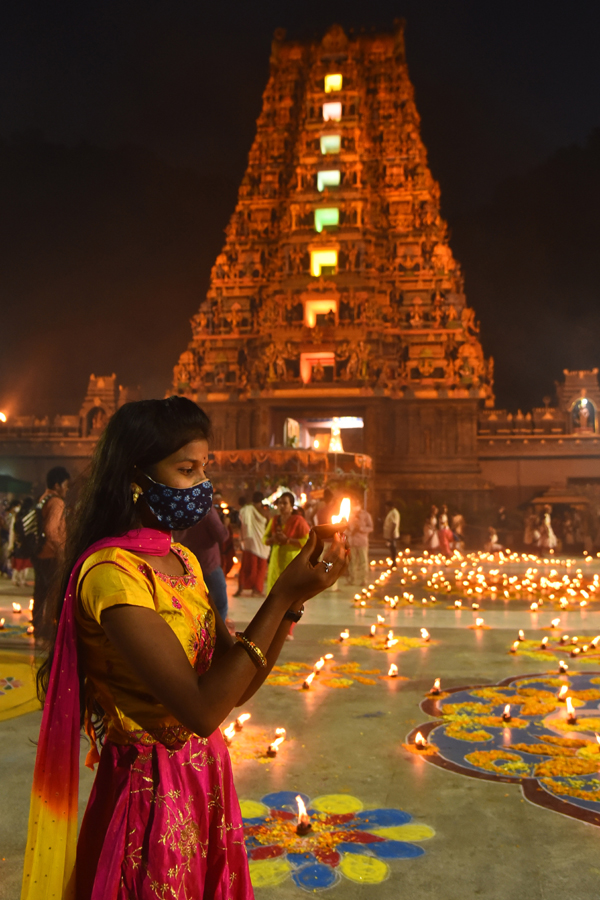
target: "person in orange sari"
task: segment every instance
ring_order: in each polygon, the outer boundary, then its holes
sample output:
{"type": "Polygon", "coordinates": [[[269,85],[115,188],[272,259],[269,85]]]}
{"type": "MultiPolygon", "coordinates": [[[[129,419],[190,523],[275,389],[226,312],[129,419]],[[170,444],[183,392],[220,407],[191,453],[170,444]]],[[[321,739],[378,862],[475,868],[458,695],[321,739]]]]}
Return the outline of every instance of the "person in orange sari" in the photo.
{"type": "Polygon", "coordinates": [[[268,522],[263,539],[264,543],[272,548],[269,560],[266,589],[268,593],[281,574],[298,554],[307,541],[310,528],[303,516],[294,512],[295,498],[291,492],[284,492],[277,500],[278,514],[268,522]]]}
{"type": "Polygon", "coordinates": [[[312,564],[321,549],[315,532],[278,580],[246,629],[231,636],[208,595],[199,563],[192,553],[172,541],[172,532],[191,528],[212,506],[212,485],[205,475],[211,421],[197,405],[183,397],[125,403],[112,417],[97,445],[89,479],[69,526],[62,589],[55,597],[56,632],[37,683],[45,702],[34,771],[21,900],[155,900],[159,897],[182,897],[206,900],[253,900],[253,893],[229,755],[219,726],[257,691],[276,662],[291,625],[301,617],[304,602],[330,586],[345,568],[347,552],[342,541],[334,543],[324,562],[312,564]],[[91,741],[86,764],[98,769],[77,841],[80,736],[82,723],[91,741]]]}

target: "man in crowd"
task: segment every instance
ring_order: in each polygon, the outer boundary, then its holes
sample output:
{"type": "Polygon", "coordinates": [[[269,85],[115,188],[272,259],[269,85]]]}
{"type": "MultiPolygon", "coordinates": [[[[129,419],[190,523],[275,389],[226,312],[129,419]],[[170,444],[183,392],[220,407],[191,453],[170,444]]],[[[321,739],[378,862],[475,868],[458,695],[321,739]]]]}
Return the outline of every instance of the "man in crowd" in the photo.
{"type": "Polygon", "coordinates": [[[50,624],[44,622],[44,609],[47,598],[51,590],[64,554],[66,538],[65,500],[70,484],[70,474],[63,466],[57,466],[48,471],[46,479],[47,488],[40,498],[35,508],[31,513],[33,526],[36,533],[37,547],[32,559],[35,576],[34,593],[34,605],[32,618],[35,632],[38,637],[44,636],[50,624]]]}
{"type": "Polygon", "coordinates": [[[262,542],[269,515],[263,504],[264,496],[262,492],[255,492],[252,496],[252,502],[244,504],[240,509],[239,516],[241,525],[242,559],[239,578],[238,596],[244,589],[251,589],[253,597],[263,597],[264,581],[267,570],[267,562],[271,549],[262,542]]]}
{"type": "Polygon", "coordinates": [[[220,501],[221,494],[214,494],[211,510],[200,522],[183,532],[179,539],[181,543],[192,551],[199,561],[210,598],[225,623],[227,619],[228,607],[228,600],[225,574],[222,567],[221,546],[229,538],[228,521],[227,517],[222,514],[216,503],[220,501]]]}
{"type": "Polygon", "coordinates": [[[369,535],[373,530],[373,523],[371,515],[363,507],[362,500],[358,497],[352,500],[352,511],[347,534],[349,547],[351,548],[350,559],[349,579],[351,584],[363,587],[369,583],[369,535]]]}
{"type": "Polygon", "coordinates": [[[395,560],[397,553],[397,543],[400,537],[400,513],[391,500],[385,500],[386,514],[383,525],[383,537],[387,544],[390,557],[395,560]]]}

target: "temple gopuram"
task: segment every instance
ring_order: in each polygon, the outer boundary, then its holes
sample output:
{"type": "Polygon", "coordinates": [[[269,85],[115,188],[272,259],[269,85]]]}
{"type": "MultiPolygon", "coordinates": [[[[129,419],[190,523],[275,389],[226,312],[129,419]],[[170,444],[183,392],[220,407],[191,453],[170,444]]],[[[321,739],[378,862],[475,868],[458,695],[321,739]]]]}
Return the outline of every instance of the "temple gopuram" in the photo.
{"type": "Polygon", "coordinates": [[[469,506],[487,489],[477,460],[477,417],[480,406],[493,407],[493,361],[484,359],[474,312],[466,303],[461,270],[449,247],[447,227],[440,214],[440,190],[429,169],[405,56],[403,26],[399,23],[392,33],[349,36],[336,24],[317,42],[287,41],[282,30],[274,35],[268,81],[247,168],[226,233],[225,244],[212,269],[210,287],[192,322],[192,339],[175,367],[173,390],[198,402],[213,418],[216,449],[318,446],[334,419],[349,424],[340,434],[344,448],[368,454],[373,459],[376,493],[438,491],[471,495],[469,506]]]}
{"type": "MultiPolygon", "coordinates": [[[[215,430],[211,476],[232,503],[249,490],[287,485],[299,493],[333,483],[368,487],[368,506],[379,515],[383,498],[417,506],[442,502],[488,524],[493,505],[588,503],[600,510],[600,393],[598,370],[564,371],[555,400],[523,414],[494,407],[493,360],[484,358],[475,313],[466,303],[461,270],[449,246],[447,228],[440,215],[440,190],[429,170],[405,56],[403,28],[399,22],[391,33],[349,35],[334,25],[320,41],[291,41],[277,31],[272,46],[269,77],[247,168],[206,295],[191,323],[193,337],[174,368],[173,392],[190,397],[210,412],[215,430]]],[[[0,475],[29,482],[39,495],[48,469],[60,462],[76,476],[84,473],[103,426],[119,405],[140,395],[119,385],[117,375],[91,377],[79,413],[49,417],[12,415],[0,424],[0,475]]]]}

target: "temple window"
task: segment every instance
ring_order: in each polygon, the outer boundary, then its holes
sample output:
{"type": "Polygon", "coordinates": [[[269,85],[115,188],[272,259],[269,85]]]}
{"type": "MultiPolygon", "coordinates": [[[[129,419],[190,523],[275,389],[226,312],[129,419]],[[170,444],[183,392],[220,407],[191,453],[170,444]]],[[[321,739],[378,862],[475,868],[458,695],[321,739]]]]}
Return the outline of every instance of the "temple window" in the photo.
{"type": "Polygon", "coordinates": [[[333,154],[339,154],[341,147],[341,135],[322,135],[320,139],[320,147],[322,155],[333,154]]]}
{"type": "Polygon", "coordinates": [[[342,106],[341,102],[338,101],[334,102],[328,102],[324,103],[322,108],[324,121],[334,121],[339,122],[342,117],[342,106]]]}
{"type": "Polygon", "coordinates": [[[329,74],[325,76],[324,81],[324,87],[325,93],[328,93],[342,90],[343,78],[342,74],[337,73],[335,74],[329,74]]]}
{"type": "Polygon", "coordinates": [[[318,325],[320,326],[335,325],[337,321],[338,304],[336,299],[330,298],[308,299],[304,301],[304,324],[311,329],[318,325]]]}
{"type": "Polygon", "coordinates": [[[324,191],[327,188],[336,187],[340,185],[341,179],[341,174],[340,170],[323,170],[318,172],[317,173],[317,187],[320,192],[324,191]]]}
{"type": "Polygon", "coordinates": [[[316,231],[320,233],[325,228],[337,227],[339,224],[339,208],[320,208],[314,210],[314,226],[316,231]]]}
{"type": "Polygon", "coordinates": [[[311,250],[311,275],[314,277],[320,277],[321,275],[334,274],[337,266],[338,256],[337,250],[327,249],[311,250]]]}
{"type": "Polygon", "coordinates": [[[332,352],[308,352],[300,354],[300,369],[301,379],[304,384],[314,381],[332,381],[335,368],[335,354],[332,352]]]}

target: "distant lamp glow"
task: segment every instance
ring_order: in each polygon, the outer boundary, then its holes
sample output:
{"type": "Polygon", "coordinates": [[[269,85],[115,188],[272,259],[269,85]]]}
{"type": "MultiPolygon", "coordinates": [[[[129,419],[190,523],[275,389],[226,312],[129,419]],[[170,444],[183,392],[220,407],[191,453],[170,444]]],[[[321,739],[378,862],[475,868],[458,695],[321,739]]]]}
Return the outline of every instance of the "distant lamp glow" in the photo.
{"type": "Polygon", "coordinates": [[[333,102],[327,102],[323,104],[323,121],[332,121],[339,122],[342,117],[342,104],[338,100],[333,102]]]}
{"type": "Polygon", "coordinates": [[[315,449],[319,449],[320,445],[320,443],[318,439],[315,439],[313,443],[313,448],[315,449]]]}
{"type": "Polygon", "coordinates": [[[329,134],[320,136],[320,148],[322,155],[335,154],[339,154],[341,149],[341,135],[335,135],[329,134]]]}
{"type": "Polygon", "coordinates": [[[330,453],[343,453],[344,451],[341,436],[341,432],[338,419],[334,416],[331,431],[331,437],[328,449],[330,453]]]}
{"type": "Polygon", "coordinates": [[[339,208],[320,208],[314,210],[314,223],[315,231],[322,232],[324,228],[331,227],[337,227],[339,224],[339,208]]]}
{"type": "Polygon", "coordinates": [[[320,277],[323,268],[329,270],[337,268],[338,257],[337,250],[325,249],[311,251],[311,275],[314,277],[320,277]]]}
{"type": "Polygon", "coordinates": [[[4,412],[0,412],[0,422],[5,423],[7,422],[7,417],[5,413],[4,412]]]}
{"type": "Polygon", "coordinates": [[[324,191],[325,188],[338,187],[341,181],[341,174],[340,170],[323,170],[317,172],[317,187],[320,192],[324,191]]]}
{"type": "Polygon", "coordinates": [[[340,91],[342,88],[343,81],[343,77],[341,73],[331,74],[325,75],[324,80],[324,87],[325,93],[340,91]]]}

